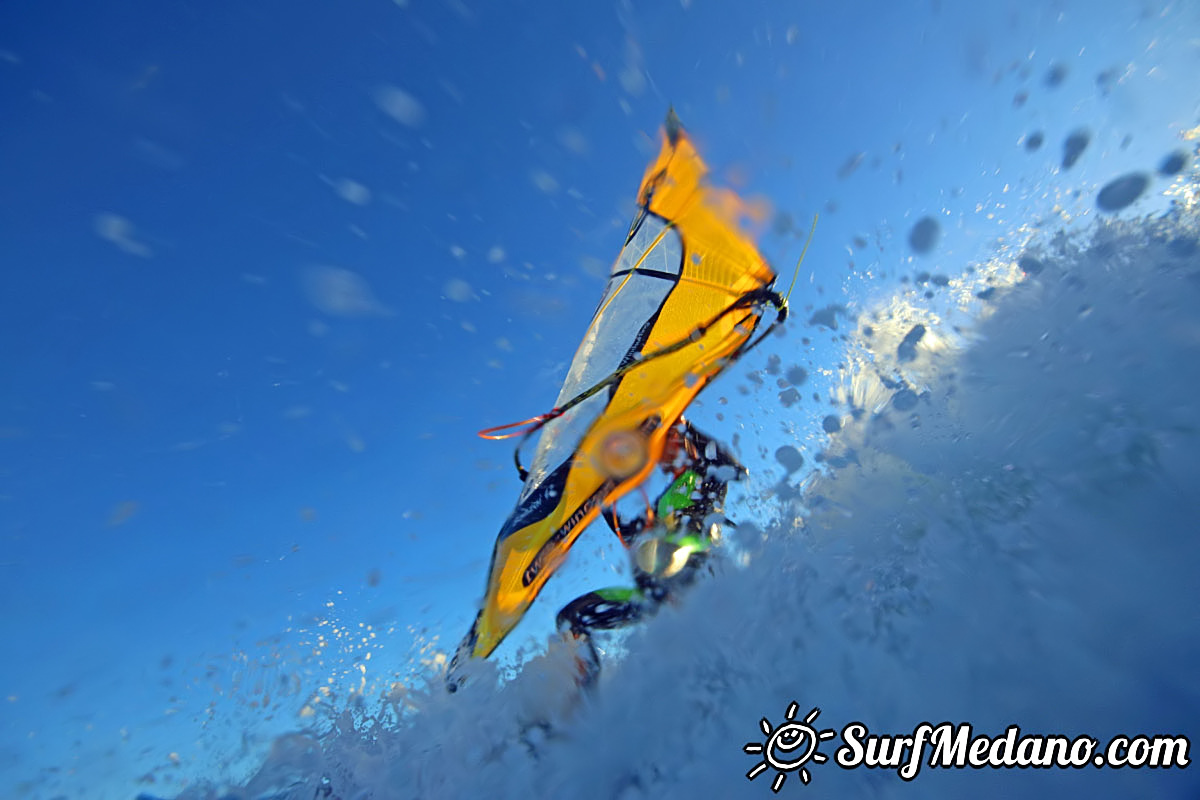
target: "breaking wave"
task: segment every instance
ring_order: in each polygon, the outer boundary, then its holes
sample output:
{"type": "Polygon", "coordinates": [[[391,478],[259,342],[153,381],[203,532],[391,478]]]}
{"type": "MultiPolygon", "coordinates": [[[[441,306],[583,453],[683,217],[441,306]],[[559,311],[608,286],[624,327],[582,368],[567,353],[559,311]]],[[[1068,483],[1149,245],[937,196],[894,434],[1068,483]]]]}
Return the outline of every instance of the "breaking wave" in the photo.
{"type": "MultiPolygon", "coordinates": [[[[741,747],[760,736],[759,719],[781,720],[789,703],[820,708],[825,727],[860,721],[876,732],[908,733],[921,721],[967,721],[993,735],[1016,723],[1024,732],[1105,738],[1119,734],[1196,735],[1200,709],[1197,630],[1200,496],[1192,485],[1200,467],[1200,225],[1194,197],[1185,196],[1163,217],[1100,220],[1085,230],[1044,237],[950,278],[943,289],[961,314],[938,313],[914,291],[899,291],[860,314],[845,342],[839,410],[817,469],[800,485],[775,487],[775,529],[739,528],[743,565],[726,571],[627,636],[593,696],[573,705],[568,654],[551,650],[502,682],[490,663],[453,697],[440,691],[440,658],[429,661],[421,679],[389,688],[378,708],[361,699],[308,730],[278,739],[255,777],[235,788],[195,785],[180,798],[356,798],[559,796],[623,798],[769,796],[770,779],[746,780],[754,761],[741,747]]],[[[928,770],[917,777],[922,796],[1195,796],[1200,780],[1194,770],[1086,770],[928,770]]],[[[913,791],[889,769],[842,771],[831,763],[811,766],[813,788],[846,796],[890,797],[913,791]]]]}

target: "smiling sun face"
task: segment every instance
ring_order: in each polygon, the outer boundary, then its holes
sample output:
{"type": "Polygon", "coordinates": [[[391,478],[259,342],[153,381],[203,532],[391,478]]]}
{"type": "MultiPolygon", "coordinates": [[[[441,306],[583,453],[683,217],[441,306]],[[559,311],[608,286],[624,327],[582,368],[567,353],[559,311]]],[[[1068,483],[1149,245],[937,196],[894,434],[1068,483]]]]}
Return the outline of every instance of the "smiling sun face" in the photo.
{"type": "Polygon", "coordinates": [[[801,723],[794,720],[799,706],[793,701],[786,710],[785,721],[775,729],[765,717],[760,722],[760,729],[767,738],[764,743],[750,742],[742,748],[745,753],[762,755],[764,759],[747,772],[747,778],[753,780],[769,767],[773,767],[777,772],[771,787],[773,792],[778,793],[784,783],[787,773],[798,770],[801,782],[807,786],[812,777],[804,765],[810,760],[816,763],[824,763],[828,758],[818,751],[820,742],[835,736],[835,730],[826,730],[819,733],[811,726],[819,715],[821,709],[814,707],[801,723]]]}

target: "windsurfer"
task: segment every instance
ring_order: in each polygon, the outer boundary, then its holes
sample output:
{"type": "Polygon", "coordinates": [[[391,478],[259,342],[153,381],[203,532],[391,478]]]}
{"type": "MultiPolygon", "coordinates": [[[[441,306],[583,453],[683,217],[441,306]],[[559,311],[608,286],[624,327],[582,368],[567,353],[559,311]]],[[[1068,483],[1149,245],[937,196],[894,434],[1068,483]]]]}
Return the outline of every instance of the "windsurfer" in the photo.
{"type": "Polygon", "coordinates": [[[486,659],[514,629],[588,524],[606,508],[637,491],[659,466],[678,483],[658,500],[680,499],[664,512],[625,525],[634,560],[663,559],[660,575],[650,568],[627,599],[654,607],[682,583],[690,581],[713,541],[709,518],[725,498],[724,484],[738,474],[737,462],[687,425],[679,431],[681,459],[664,457],[669,421],[678,420],[696,396],[729,366],[787,319],[787,300],[773,289],[777,276],[741,225],[750,209],[731,192],[709,184],[706,166],[672,111],[664,127],[660,152],[646,170],[637,195],[638,208],[585,336],[579,346],[553,408],[521,422],[485,429],[480,435],[493,439],[519,437],[522,443],[541,433],[529,467],[524,466],[519,443],[513,458],[523,485],[515,507],[497,534],[478,613],[449,664],[445,680],[452,690],[461,682],[460,668],[470,659],[486,659]],[[758,330],[769,307],[775,309],[774,321],[758,330]]]}
{"type": "Polygon", "coordinates": [[[727,451],[683,419],[669,430],[659,465],[672,481],[645,514],[623,522],[611,507],[602,516],[629,551],[635,586],[599,589],[580,596],[562,608],[557,615],[558,629],[565,639],[575,639],[580,684],[585,687],[594,684],[600,672],[599,657],[591,636],[593,630],[608,630],[623,627],[652,615],[664,602],[677,598],[679,592],[692,584],[702,573],[713,570],[712,548],[720,542],[722,526],[728,522],[721,513],[729,482],[745,475],[745,468],[727,451]]]}

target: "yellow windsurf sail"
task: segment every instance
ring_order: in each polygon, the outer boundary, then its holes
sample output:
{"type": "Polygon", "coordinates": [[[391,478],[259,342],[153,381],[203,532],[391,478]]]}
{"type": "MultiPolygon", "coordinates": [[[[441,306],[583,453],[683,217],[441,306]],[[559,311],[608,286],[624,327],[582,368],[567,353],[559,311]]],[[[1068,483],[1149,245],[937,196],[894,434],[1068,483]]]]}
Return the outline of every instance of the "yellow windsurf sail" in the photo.
{"type": "Polygon", "coordinates": [[[571,365],[554,410],[528,421],[523,433],[542,432],[529,470],[517,465],[525,482],[516,506],[498,535],[492,556],[483,606],[455,658],[487,657],[514,628],[584,528],[598,513],[647,479],[660,458],[668,428],[676,423],[690,402],[712,379],[767,332],[751,339],[768,305],[775,306],[775,326],[786,317],[786,303],[771,287],[776,276],[740,225],[748,207],[731,191],[716,189],[706,182],[706,167],[672,111],[663,132],[661,151],[644,176],[638,194],[639,207],[596,312],[571,365]]]}

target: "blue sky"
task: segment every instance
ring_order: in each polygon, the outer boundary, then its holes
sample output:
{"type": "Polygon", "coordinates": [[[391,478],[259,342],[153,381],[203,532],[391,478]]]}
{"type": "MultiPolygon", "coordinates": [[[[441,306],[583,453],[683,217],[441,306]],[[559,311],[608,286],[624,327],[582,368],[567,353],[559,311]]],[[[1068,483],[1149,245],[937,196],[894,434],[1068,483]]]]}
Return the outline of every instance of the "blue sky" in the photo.
{"type": "MultiPolygon", "coordinates": [[[[722,436],[738,434],[743,455],[770,483],[770,454],[780,442],[818,450],[823,369],[833,369],[831,332],[803,325],[816,307],[860,303],[900,275],[978,256],[1056,202],[1088,212],[1096,188],[1128,169],[1151,169],[1196,122],[1197,12],[1184,3],[1132,9],[1127,3],[851,3],[817,9],[792,3],[489,3],[375,0],[353,4],[259,2],[222,4],[7,2],[0,12],[0,103],[9,113],[0,138],[0,254],[7,290],[0,295],[0,567],[4,638],[20,652],[0,669],[5,709],[3,770],[28,757],[51,764],[77,738],[100,750],[178,705],[186,725],[208,699],[203,689],[181,687],[206,664],[322,614],[399,630],[388,641],[406,659],[409,624],[455,641],[474,612],[492,543],[519,490],[507,445],[480,441],[473,432],[547,409],[593,308],[666,107],[673,104],[721,179],[791,215],[800,234],[762,233],[763,252],[788,278],[813,213],[823,216],[792,300],[798,324],[706,395],[697,416],[722,436]],[[771,390],[740,396],[734,388],[773,352],[813,372],[801,407],[782,409],[771,390]],[[913,222],[926,214],[942,220],[940,249],[915,263],[905,241],[913,222]],[[1064,137],[1081,124],[1094,132],[1090,153],[1064,178],[1057,166],[1064,137]],[[1031,154],[1020,143],[1029,131],[1045,130],[1046,145],[1031,154]],[[1068,67],[1060,87],[1044,81],[1054,63],[1068,67]],[[837,174],[857,152],[865,155],[854,174],[837,174]],[[1117,76],[1109,93],[1095,83],[1105,69],[1117,76]]],[[[609,567],[580,558],[517,636],[543,637],[554,609],[609,567]]],[[[582,554],[607,542],[592,534],[582,554]]]]}

